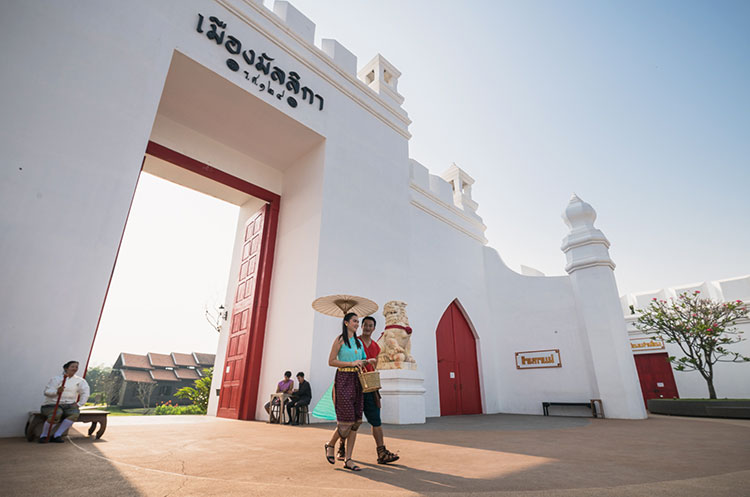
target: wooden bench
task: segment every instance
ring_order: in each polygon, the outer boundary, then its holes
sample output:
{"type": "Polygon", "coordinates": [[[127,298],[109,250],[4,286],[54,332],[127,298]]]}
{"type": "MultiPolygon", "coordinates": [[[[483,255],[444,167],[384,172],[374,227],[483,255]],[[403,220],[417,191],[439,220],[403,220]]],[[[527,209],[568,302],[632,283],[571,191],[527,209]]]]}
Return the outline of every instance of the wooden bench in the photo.
{"type": "Polygon", "coordinates": [[[549,406],[576,406],[587,407],[591,409],[594,419],[599,417],[604,418],[604,414],[603,405],[601,399],[592,399],[588,402],[542,402],[544,416],[549,416],[549,406]],[[597,403],[599,408],[597,413],[597,403]]]}
{"type": "MultiPolygon", "coordinates": [[[[98,410],[80,410],[80,414],[77,422],[91,422],[88,432],[90,437],[96,429],[98,424],[99,428],[96,434],[96,439],[100,439],[106,430],[107,424],[107,419],[108,411],[98,410]]],[[[38,440],[41,434],[45,419],[39,411],[31,411],[25,427],[25,436],[28,441],[33,441],[38,440]]],[[[54,425],[51,430],[53,434],[57,425],[54,425]]]]}

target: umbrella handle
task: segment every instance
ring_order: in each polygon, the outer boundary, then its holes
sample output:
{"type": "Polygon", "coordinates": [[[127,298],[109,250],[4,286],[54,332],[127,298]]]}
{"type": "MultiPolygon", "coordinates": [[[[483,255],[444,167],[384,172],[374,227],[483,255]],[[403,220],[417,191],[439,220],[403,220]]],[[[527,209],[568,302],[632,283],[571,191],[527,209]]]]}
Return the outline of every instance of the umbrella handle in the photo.
{"type": "MultiPolygon", "coordinates": [[[[63,392],[59,392],[57,398],[52,417],[52,422],[51,422],[47,437],[47,443],[50,439],[52,434],[52,429],[54,426],[54,422],[56,415],[57,410],[61,399],[61,396],[63,392]]],[[[61,387],[64,389],[67,378],[64,374],[61,387]]]]}

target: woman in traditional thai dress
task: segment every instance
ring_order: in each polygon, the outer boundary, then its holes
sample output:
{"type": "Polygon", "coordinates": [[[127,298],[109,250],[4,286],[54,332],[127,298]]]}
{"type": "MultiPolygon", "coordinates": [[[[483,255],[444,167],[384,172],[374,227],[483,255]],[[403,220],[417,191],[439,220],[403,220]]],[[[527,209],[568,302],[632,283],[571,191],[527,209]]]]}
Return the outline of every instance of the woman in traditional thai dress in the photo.
{"type": "Polygon", "coordinates": [[[326,459],[331,464],[335,463],[334,450],[336,442],[341,438],[346,441],[344,468],[359,472],[360,467],[353,463],[352,457],[357,431],[362,421],[363,409],[363,392],[358,376],[358,370],[363,367],[369,362],[375,363],[376,359],[367,359],[363,345],[355,335],[359,326],[358,316],[354,313],[346,313],[342,323],[342,332],[333,343],[329,358],[329,365],[337,368],[334,385],[334,400],[337,422],[337,427],[329,443],[325,444],[326,459]]]}

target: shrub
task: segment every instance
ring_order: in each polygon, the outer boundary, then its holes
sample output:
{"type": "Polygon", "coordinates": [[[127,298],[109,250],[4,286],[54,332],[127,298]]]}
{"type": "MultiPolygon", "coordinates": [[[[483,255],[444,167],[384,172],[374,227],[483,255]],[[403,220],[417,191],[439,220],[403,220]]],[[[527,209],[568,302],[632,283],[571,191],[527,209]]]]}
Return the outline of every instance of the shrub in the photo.
{"type": "Polygon", "coordinates": [[[189,405],[181,406],[176,404],[172,404],[170,400],[157,406],[154,411],[154,414],[159,415],[200,415],[206,413],[198,405],[189,405]]]}
{"type": "Polygon", "coordinates": [[[194,382],[194,387],[184,387],[178,390],[175,394],[176,397],[181,398],[185,398],[191,400],[195,405],[199,406],[204,415],[207,411],[211,385],[212,380],[213,368],[202,369],[203,376],[194,382]]]}

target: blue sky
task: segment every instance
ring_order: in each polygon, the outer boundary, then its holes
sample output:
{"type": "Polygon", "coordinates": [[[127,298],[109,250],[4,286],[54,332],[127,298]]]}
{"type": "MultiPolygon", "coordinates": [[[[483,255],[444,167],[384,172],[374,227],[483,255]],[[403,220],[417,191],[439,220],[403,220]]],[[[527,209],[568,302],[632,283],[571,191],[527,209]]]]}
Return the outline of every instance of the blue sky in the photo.
{"type": "MultiPolygon", "coordinates": [[[[627,2],[535,1],[494,2],[299,0],[291,2],[317,24],[316,38],[335,38],[357,56],[360,68],[379,52],[403,72],[398,85],[411,119],[410,156],[438,174],[455,162],[477,180],[472,192],[486,225],[489,242],[512,269],[526,264],[551,275],[564,274],[564,256],[559,248],[567,229],[559,216],[574,191],[598,211],[597,226],[609,237],[621,294],[750,274],[750,121],[750,2],[631,1],[627,2]]],[[[173,185],[145,178],[136,200],[118,265],[92,362],[110,362],[118,350],[168,352],[174,338],[151,334],[143,345],[114,328],[133,330],[145,322],[158,329],[180,326],[182,343],[179,351],[212,350],[216,337],[202,318],[203,304],[223,294],[237,209],[187,192],[177,192],[168,204],[161,201],[173,185]],[[179,282],[173,296],[143,294],[142,283],[147,268],[159,267],[165,282],[179,282]],[[180,260],[174,247],[192,246],[214,265],[192,270],[190,279],[180,279],[180,270],[194,263],[195,253],[180,260]],[[176,321],[188,302],[198,311],[189,321],[176,321]],[[190,204],[191,228],[167,231],[187,217],[190,204]],[[154,206],[171,206],[157,215],[154,206]],[[166,234],[156,243],[156,233],[166,234]]]]}
{"type": "Polygon", "coordinates": [[[301,0],[292,2],[317,24],[316,38],[336,38],[359,57],[360,67],[379,51],[403,73],[398,84],[412,121],[410,155],[438,174],[455,162],[477,180],[473,190],[491,243],[510,266],[529,265],[549,274],[563,274],[564,257],[558,247],[567,230],[559,216],[574,191],[598,210],[598,226],[610,239],[621,293],[750,274],[750,197],[747,192],[750,176],[750,2],[661,2],[501,1],[470,2],[301,0]]]}

